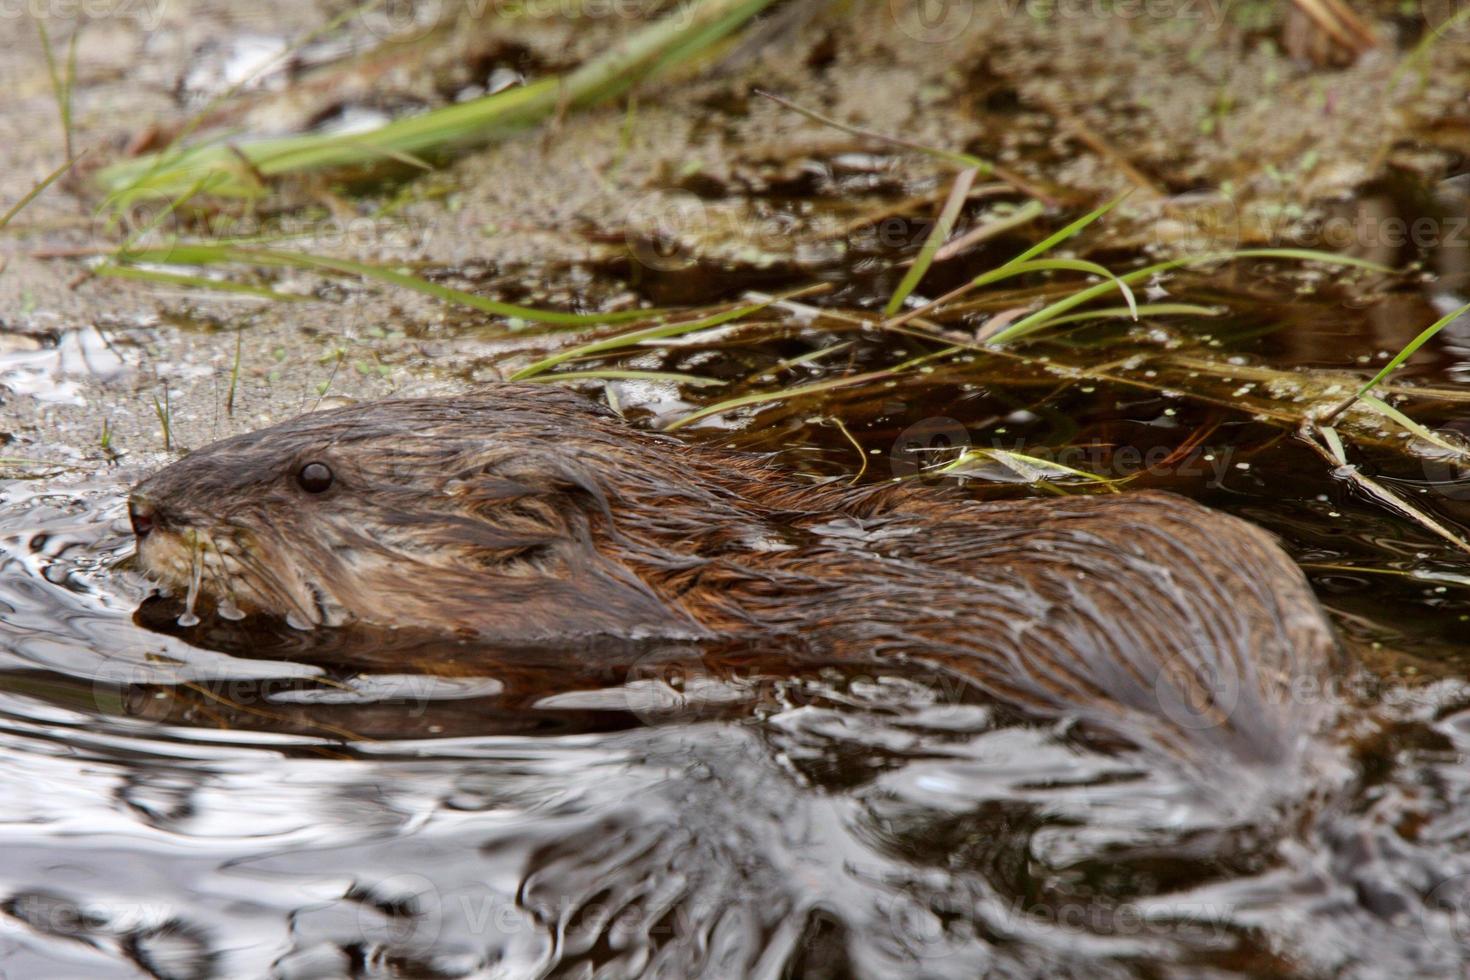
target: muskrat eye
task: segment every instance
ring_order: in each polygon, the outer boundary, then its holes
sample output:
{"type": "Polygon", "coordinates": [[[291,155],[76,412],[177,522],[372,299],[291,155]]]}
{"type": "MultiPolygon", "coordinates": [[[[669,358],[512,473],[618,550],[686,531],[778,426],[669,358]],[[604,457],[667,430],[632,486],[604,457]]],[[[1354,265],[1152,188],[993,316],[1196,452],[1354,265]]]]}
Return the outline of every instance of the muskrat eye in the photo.
{"type": "Polygon", "coordinates": [[[319,462],[309,462],[301,467],[297,474],[297,482],[303,490],[313,494],[325,492],[333,483],[333,474],[329,467],[319,462]]]}

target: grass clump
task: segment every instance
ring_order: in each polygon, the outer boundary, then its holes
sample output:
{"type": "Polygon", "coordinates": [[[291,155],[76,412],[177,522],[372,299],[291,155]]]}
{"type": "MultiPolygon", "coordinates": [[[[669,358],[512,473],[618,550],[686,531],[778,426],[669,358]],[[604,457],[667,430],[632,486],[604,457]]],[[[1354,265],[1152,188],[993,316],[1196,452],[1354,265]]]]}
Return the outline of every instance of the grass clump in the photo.
{"type": "Polygon", "coordinates": [[[270,179],[296,174],[375,167],[389,161],[422,168],[430,166],[424,158],[504,138],[561,113],[614,98],[639,83],[699,55],[768,6],[773,0],[700,0],[691,8],[684,8],[638,30],[597,57],[571,72],[418,115],[396,119],[370,132],[332,135],[306,134],[252,141],[224,141],[168,151],[112,165],[97,174],[98,183],[120,205],[142,194],[183,195],[204,181],[210,194],[228,198],[257,198],[268,192],[270,179]]]}

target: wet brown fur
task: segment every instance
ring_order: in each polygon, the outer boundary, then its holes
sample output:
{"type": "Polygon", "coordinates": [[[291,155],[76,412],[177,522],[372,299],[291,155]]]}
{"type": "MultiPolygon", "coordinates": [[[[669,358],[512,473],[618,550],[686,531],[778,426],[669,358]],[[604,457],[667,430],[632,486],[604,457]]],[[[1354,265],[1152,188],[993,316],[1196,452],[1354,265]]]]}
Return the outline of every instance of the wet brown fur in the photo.
{"type": "Polygon", "coordinates": [[[639,431],[572,392],[538,385],[503,385],[475,396],[383,402],[318,413],[217,443],[161,471],[135,489],[155,510],[158,529],[139,544],[141,563],[163,579],[183,586],[195,538],[205,557],[204,591],[314,625],[361,621],[464,631],[513,642],[595,637],[782,637],[826,657],[845,660],[915,658],[957,671],[1006,704],[1044,718],[1067,718],[1169,753],[1277,767],[1295,761],[1326,710],[1299,695],[1326,682],[1336,643],[1300,572],[1264,531],[1171,494],[1153,493],[980,503],[955,492],[908,484],[851,489],[800,482],[759,456],[711,449],[639,431]],[[336,479],[326,494],[306,494],[293,475],[311,460],[328,464],[336,479]]]}

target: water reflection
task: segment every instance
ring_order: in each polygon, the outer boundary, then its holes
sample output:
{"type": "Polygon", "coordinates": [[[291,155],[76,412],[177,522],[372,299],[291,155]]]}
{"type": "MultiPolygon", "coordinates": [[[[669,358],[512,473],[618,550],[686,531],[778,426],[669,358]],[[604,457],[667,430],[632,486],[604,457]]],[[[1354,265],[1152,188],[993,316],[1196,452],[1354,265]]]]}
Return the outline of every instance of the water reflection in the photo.
{"type": "Polygon", "coordinates": [[[1129,755],[1096,752],[1065,727],[1020,725],[958,686],[922,672],[791,664],[789,652],[658,649],[487,650],[438,637],[305,635],[282,625],[208,618],[193,630],[177,627],[178,601],[156,598],[129,571],[120,484],[46,489],[14,483],[4,490],[0,566],[0,848],[0,954],[16,975],[159,976],[744,976],[1194,975],[1207,964],[1264,975],[1337,972],[1370,962],[1374,971],[1442,975],[1460,968],[1470,866],[1461,855],[1470,787],[1459,761],[1470,747],[1470,694],[1448,681],[1398,703],[1392,736],[1359,731],[1361,760],[1329,759],[1316,796],[1264,826],[1235,818],[1247,781],[1202,789],[1129,755]]]}

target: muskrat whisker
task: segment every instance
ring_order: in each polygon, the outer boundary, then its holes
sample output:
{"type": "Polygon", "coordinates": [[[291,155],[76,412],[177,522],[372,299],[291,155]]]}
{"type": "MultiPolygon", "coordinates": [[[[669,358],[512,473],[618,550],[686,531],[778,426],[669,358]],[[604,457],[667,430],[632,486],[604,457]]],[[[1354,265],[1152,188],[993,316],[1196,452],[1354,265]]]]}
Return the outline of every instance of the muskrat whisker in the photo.
{"type": "Polygon", "coordinates": [[[258,586],[294,608],[286,613],[288,621],[294,614],[298,614],[303,622],[309,626],[312,621],[311,614],[292,591],[286,587],[277,573],[262,563],[254,556],[243,550],[235,557],[241,566],[254,573],[258,581],[258,586]]]}
{"type": "Polygon", "coordinates": [[[203,575],[203,549],[197,531],[191,530],[189,537],[190,559],[190,571],[184,611],[177,619],[179,625],[185,627],[197,626],[200,619],[194,610],[201,590],[203,575]]]}
{"type": "Polygon", "coordinates": [[[234,578],[229,574],[229,563],[237,558],[226,554],[220,538],[212,536],[211,540],[218,562],[208,568],[219,594],[216,604],[217,614],[228,620],[238,620],[244,617],[235,602],[234,578]]]}

